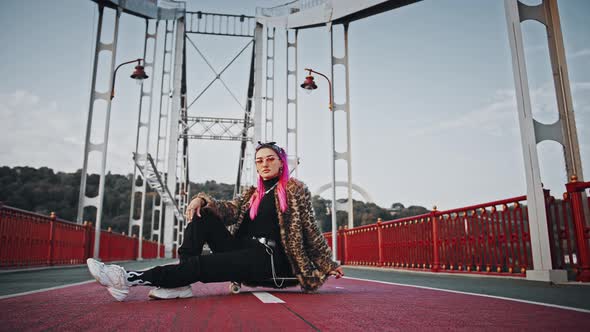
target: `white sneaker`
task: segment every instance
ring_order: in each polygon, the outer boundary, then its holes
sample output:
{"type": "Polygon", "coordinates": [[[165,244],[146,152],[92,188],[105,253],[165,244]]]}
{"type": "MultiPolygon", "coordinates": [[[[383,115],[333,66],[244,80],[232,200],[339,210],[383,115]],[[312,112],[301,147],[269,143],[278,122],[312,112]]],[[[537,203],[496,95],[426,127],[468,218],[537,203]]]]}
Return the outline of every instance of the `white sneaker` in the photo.
{"type": "Polygon", "coordinates": [[[190,285],[176,288],[155,288],[150,291],[148,296],[153,299],[167,299],[188,298],[193,297],[192,289],[190,285]]]}
{"type": "Polygon", "coordinates": [[[126,272],[124,268],[116,265],[107,265],[94,259],[90,258],[86,260],[88,268],[91,274],[101,285],[105,286],[111,295],[118,301],[123,301],[129,293],[129,286],[126,279],[126,272]]]}

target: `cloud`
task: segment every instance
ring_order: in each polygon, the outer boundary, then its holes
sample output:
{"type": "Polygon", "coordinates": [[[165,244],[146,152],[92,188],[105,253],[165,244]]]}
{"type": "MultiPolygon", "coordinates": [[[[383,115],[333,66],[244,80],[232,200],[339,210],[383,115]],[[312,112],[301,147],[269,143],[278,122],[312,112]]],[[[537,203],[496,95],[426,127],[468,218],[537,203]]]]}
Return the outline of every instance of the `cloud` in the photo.
{"type": "Polygon", "coordinates": [[[576,82],[572,84],[571,83],[571,87],[574,92],[582,91],[586,90],[590,90],[590,82],[576,82]]]}
{"type": "Polygon", "coordinates": [[[454,118],[435,123],[431,123],[412,132],[412,136],[437,135],[457,129],[463,129],[470,128],[477,129],[478,132],[487,134],[493,136],[500,136],[505,135],[508,131],[512,131],[516,130],[518,124],[514,122],[516,115],[516,103],[514,91],[504,90],[498,90],[492,97],[489,103],[476,109],[467,111],[454,118]]]}
{"type": "Polygon", "coordinates": [[[576,119],[576,125],[578,129],[579,140],[582,146],[586,146],[587,149],[590,149],[590,145],[583,144],[587,140],[588,140],[586,132],[590,123],[590,82],[575,82],[571,84],[572,96],[573,100],[574,112],[576,119]]]}
{"type": "MultiPolygon", "coordinates": [[[[450,132],[457,129],[476,129],[479,133],[497,137],[518,132],[517,104],[514,90],[500,89],[492,95],[489,102],[475,109],[466,111],[456,117],[435,123],[429,123],[422,127],[411,131],[411,136],[438,135],[450,132]]],[[[543,123],[554,123],[557,119],[557,106],[554,88],[552,83],[530,90],[531,104],[536,119],[543,123]]],[[[590,82],[573,82],[571,86],[577,117],[585,118],[587,112],[590,108],[590,101],[587,90],[590,90],[590,82]]],[[[579,121],[577,127],[584,127],[583,121],[579,121]]]]}
{"type": "Polygon", "coordinates": [[[590,56],[590,48],[585,48],[572,53],[570,56],[571,59],[588,56],[590,56]]]}
{"type": "Polygon", "coordinates": [[[525,46],[524,51],[530,54],[535,54],[539,53],[544,52],[547,54],[548,54],[548,45],[546,44],[535,44],[537,45],[525,46]]]}
{"type": "Polygon", "coordinates": [[[48,101],[28,91],[19,90],[6,94],[0,94],[0,145],[1,165],[8,165],[50,166],[58,169],[73,170],[81,167],[83,144],[82,136],[84,128],[80,125],[80,121],[75,121],[77,117],[63,110],[56,101],[48,101]]]}
{"type": "MultiPolygon", "coordinates": [[[[549,49],[547,44],[536,44],[538,45],[525,46],[525,52],[532,55],[536,55],[542,53],[546,54],[547,58],[549,55],[549,49]]],[[[590,56],[590,48],[585,48],[577,51],[572,52],[568,54],[567,55],[568,59],[574,59],[582,57],[590,56]]]]}
{"type": "Polygon", "coordinates": [[[8,106],[13,107],[11,108],[16,108],[20,106],[29,107],[34,107],[38,105],[39,101],[39,97],[31,94],[26,91],[18,90],[6,96],[1,96],[2,100],[6,100],[8,106]]]}

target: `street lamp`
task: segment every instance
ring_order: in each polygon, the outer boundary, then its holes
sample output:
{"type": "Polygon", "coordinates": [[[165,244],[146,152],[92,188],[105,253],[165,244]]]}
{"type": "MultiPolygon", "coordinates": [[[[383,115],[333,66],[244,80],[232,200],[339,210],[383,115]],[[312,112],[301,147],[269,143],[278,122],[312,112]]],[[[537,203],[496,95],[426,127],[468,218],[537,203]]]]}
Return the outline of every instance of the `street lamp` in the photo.
{"type": "Polygon", "coordinates": [[[327,80],[329,87],[329,108],[331,115],[331,124],[332,130],[331,134],[332,144],[332,210],[331,216],[332,226],[332,256],[335,261],[337,258],[337,219],[336,196],[335,163],[336,162],[335,155],[336,154],[335,147],[335,118],[333,108],[332,84],[329,78],[325,75],[312,69],[306,68],[304,70],[309,72],[304,82],[300,86],[304,89],[309,91],[317,89],[317,85],[315,84],[314,77],[310,74],[314,73],[323,77],[327,80]]]}
{"type": "Polygon", "coordinates": [[[303,89],[311,91],[317,89],[317,86],[311,73],[315,73],[323,77],[328,81],[329,87],[329,108],[331,112],[333,107],[332,92],[332,85],[330,79],[325,75],[312,69],[305,68],[306,71],[308,71],[308,75],[306,77],[305,82],[300,85],[303,89]]]}
{"type": "Polygon", "coordinates": [[[137,80],[138,83],[141,83],[141,81],[148,78],[149,76],[145,73],[144,68],[145,67],[141,65],[141,62],[145,60],[141,58],[137,59],[122,63],[116,67],[116,68],[113,74],[112,84],[111,91],[111,95],[110,99],[112,100],[114,97],[114,90],[115,84],[116,74],[118,70],[121,66],[135,62],[137,62],[134,72],[129,76],[133,79],[137,80]]]}

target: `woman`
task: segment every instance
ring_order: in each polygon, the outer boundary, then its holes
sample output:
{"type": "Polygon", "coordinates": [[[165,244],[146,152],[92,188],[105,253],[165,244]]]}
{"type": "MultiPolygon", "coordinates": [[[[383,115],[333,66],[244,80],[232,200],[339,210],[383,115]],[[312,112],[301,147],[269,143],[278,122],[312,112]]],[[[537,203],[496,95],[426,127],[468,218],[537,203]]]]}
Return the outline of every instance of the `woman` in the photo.
{"type": "Polygon", "coordinates": [[[286,152],[273,142],[267,143],[258,143],[255,158],[258,175],[258,188],[252,187],[237,199],[230,201],[218,201],[203,193],[196,194],[187,208],[186,217],[190,221],[185,229],[183,245],[178,249],[180,264],[160,266],[144,271],[127,271],[118,265],[106,265],[93,259],[87,261],[90,272],[120,302],[128,295],[130,286],[145,285],[160,287],[150,291],[150,297],[162,299],[192,297],[190,284],[195,282],[248,281],[261,281],[288,275],[295,276],[304,292],[314,292],[323,284],[329,275],[343,276],[342,268],[331,259],[331,252],[317,226],[314,218],[310,191],[302,182],[290,177],[286,152]],[[214,253],[210,255],[201,255],[204,243],[208,244],[214,253]]]}

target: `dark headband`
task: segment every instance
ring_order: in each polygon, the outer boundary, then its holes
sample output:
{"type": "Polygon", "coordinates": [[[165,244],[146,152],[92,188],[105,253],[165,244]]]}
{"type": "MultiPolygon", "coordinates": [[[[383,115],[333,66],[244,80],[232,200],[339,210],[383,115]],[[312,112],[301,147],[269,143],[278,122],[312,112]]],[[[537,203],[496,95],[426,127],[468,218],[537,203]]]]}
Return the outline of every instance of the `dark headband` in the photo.
{"type": "Polygon", "coordinates": [[[258,144],[255,150],[257,151],[263,148],[269,148],[276,152],[279,157],[282,154],[280,153],[285,153],[283,149],[277,145],[276,146],[276,142],[269,142],[263,143],[260,141],[258,141],[258,144]]]}

